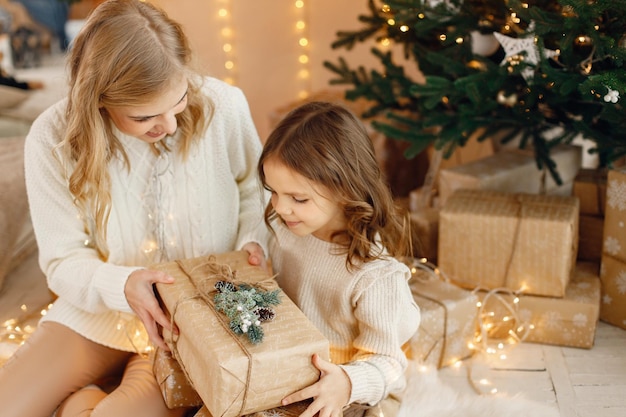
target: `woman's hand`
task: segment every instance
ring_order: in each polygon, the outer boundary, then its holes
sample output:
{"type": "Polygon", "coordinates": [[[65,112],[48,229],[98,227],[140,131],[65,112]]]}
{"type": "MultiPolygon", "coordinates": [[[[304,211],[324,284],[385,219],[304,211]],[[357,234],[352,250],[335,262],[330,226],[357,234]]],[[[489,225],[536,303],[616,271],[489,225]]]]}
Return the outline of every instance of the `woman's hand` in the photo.
{"type": "Polygon", "coordinates": [[[161,308],[154,292],[153,284],[158,283],[174,283],[174,278],[164,272],[144,269],[132,272],[126,282],[124,290],[127,301],[132,309],[142,321],[145,327],[151,341],[158,347],[167,351],[171,350],[164,341],[159,331],[158,325],[160,325],[174,334],[178,334],[178,329],[174,326],[161,308]]]}
{"type": "Polygon", "coordinates": [[[259,244],[255,242],[249,242],[244,245],[242,249],[248,252],[249,256],[248,259],[248,263],[251,265],[260,266],[267,271],[267,262],[265,258],[265,255],[263,250],[259,244]]]}
{"type": "Polygon", "coordinates": [[[351,392],[351,383],[346,373],[338,366],[322,359],[316,354],[312,358],[312,363],[321,373],[319,381],[305,388],[286,397],[282,401],[282,405],[285,405],[311,398],[315,399],[300,417],[312,417],[319,412],[319,417],[341,417],[343,413],[342,410],[349,400],[351,392]]]}

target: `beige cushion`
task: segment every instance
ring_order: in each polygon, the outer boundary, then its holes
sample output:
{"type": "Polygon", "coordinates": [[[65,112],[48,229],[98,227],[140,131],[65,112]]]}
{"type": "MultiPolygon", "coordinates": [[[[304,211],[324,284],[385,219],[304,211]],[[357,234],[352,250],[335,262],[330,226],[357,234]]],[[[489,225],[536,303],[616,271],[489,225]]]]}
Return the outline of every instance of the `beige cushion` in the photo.
{"type": "Polygon", "coordinates": [[[30,92],[15,87],[11,87],[3,85],[0,85],[0,109],[8,109],[16,107],[28,98],[30,92]]]}

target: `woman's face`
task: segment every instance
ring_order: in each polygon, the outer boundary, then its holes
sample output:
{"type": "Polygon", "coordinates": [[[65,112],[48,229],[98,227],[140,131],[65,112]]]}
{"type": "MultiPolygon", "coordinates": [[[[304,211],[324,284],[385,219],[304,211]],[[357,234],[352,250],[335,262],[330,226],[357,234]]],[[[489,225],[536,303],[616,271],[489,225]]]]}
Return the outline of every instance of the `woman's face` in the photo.
{"type": "Polygon", "coordinates": [[[147,143],[156,143],[162,139],[167,135],[171,135],[177,130],[177,121],[175,116],[183,111],[187,104],[187,97],[188,83],[186,78],[182,77],[179,81],[172,83],[172,87],[163,94],[159,95],[155,100],[144,105],[134,106],[105,107],[112,121],[119,130],[128,135],[133,136],[147,143]]]}

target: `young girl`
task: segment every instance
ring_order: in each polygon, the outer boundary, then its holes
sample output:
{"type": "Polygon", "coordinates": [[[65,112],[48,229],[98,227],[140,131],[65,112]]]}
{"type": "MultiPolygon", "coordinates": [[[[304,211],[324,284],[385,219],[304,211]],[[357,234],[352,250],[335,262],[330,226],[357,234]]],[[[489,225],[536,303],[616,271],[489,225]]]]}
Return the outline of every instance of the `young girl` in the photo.
{"type": "Polygon", "coordinates": [[[25,175],[32,220],[39,251],[39,263],[50,288],[58,297],[35,331],[0,370],[0,404],[2,417],[49,417],[56,410],[56,417],[90,416],[127,417],[171,417],[184,415],[185,409],[168,410],[152,371],[150,360],[136,351],[150,339],[157,346],[168,349],[158,331],[158,325],[175,331],[156,299],[153,284],[174,282],[171,276],[149,268],[155,263],[241,249],[249,251],[249,263],[263,265],[266,228],[262,221],[264,208],[255,171],[262,146],[242,91],[214,78],[201,76],[192,66],[193,56],[181,26],[148,2],[137,0],[106,0],[93,11],[73,43],[69,56],[69,96],[42,113],[32,126],[25,143],[25,175]],[[122,373],[121,383],[102,385],[122,373]],[[140,320],[135,334],[134,323],[140,320]]]}
{"type": "Polygon", "coordinates": [[[404,371],[408,363],[401,347],[418,329],[420,314],[407,283],[411,273],[406,266],[391,256],[407,254],[409,235],[406,220],[396,215],[393,200],[376,161],[372,144],[361,122],[345,108],[330,103],[314,102],[302,106],[288,114],[267,139],[260,159],[258,171],[263,186],[271,192],[271,201],[265,212],[266,222],[275,233],[275,239],[270,246],[270,255],[279,285],[331,342],[331,364],[314,355],[312,362],[322,373],[318,382],[285,398],[283,405],[310,398],[314,400],[302,417],[311,417],[319,412],[322,417],[359,416],[368,408],[401,391],[405,384],[404,371]]]}

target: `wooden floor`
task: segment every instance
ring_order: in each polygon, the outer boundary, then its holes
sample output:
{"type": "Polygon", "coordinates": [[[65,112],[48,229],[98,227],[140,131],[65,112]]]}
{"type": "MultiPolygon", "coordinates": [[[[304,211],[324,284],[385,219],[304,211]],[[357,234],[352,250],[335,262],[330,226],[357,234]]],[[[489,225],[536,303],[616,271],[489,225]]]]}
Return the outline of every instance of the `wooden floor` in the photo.
{"type": "MultiPolygon", "coordinates": [[[[477,356],[463,362],[459,365],[439,370],[440,379],[463,394],[476,395],[476,389],[488,394],[493,389],[509,396],[520,395],[527,399],[549,404],[559,410],[561,417],[626,417],[626,331],[600,321],[597,327],[595,342],[593,349],[580,349],[528,343],[517,344],[508,352],[507,360],[498,362],[477,356]]],[[[52,299],[46,288],[44,279],[36,264],[36,257],[34,254],[7,278],[0,293],[0,322],[30,315],[37,316],[37,309],[52,299]]]]}

